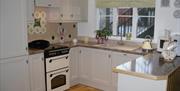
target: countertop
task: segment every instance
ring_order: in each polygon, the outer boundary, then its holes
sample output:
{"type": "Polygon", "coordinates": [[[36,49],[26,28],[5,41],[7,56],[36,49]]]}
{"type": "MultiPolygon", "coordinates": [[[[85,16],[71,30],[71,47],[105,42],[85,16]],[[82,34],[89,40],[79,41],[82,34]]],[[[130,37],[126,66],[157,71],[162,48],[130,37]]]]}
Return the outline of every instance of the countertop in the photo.
{"type": "Polygon", "coordinates": [[[162,58],[160,53],[154,52],[155,53],[151,53],[147,55],[142,56],[136,59],[120,65],[114,68],[113,69],[114,72],[130,75],[139,77],[144,78],[155,80],[167,80],[169,75],[173,72],[180,67],[180,57],[176,57],[172,62],[168,62],[166,61],[162,58]]]}
{"type": "MultiPolygon", "coordinates": [[[[123,52],[127,53],[136,54],[143,55],[146,53],[142,52],[143,51],[139,48],[138,48],[134,50],[131,51],[127,50],[123,50],[116,47],[110,46],[97,46],[102,44],[98,44],[94,42],[90,42],[86,43],[80,41],[76,44],[71,43],[73,42],[66,42],[62,44],[63,43],[59,44],[61,43],[57,44],[52,44],[50,45],[54,45],[58,46],[56,45],[63,46],[67,46],[71,48],[76,47],[82,47],[93,48],[106,50],[113,51],[123,52]]],[[[29,49],[29,55],[31,55],[39,53],[43,53],[45,51],[43,50],[33,49],[29,49]]],[[[121,46],[120,44],[119,46],[121,46]]]]}

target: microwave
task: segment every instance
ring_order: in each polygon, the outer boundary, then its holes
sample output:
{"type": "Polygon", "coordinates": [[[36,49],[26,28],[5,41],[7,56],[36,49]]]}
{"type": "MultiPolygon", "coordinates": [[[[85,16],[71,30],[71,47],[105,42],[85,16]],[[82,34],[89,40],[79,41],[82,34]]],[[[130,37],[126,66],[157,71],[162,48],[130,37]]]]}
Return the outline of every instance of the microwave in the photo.
{"type": "Polygon", "coordinates": [[[162,52],[163,51],[164,43],[164,42],[169,41],[169,38],[168,38],[164,36],[160,36],[158,40],[157,46],[157,50],[158,52],[162,52]]]}

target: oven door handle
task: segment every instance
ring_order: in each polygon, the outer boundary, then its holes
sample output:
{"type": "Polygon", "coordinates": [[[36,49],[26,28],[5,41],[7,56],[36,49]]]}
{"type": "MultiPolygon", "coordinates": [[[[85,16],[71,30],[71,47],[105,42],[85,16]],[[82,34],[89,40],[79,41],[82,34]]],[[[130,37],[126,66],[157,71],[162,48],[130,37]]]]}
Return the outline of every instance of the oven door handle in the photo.
{"type": "Polygon", "coordinates": [[[50,58],[49,63],[53,63],[51,62],[53,61],[64,58],[68,59],[68,56],[63,56],[65,57],[54,58],[56,59],[51,59],[50,58]]]}
{"type": "Polygon", "coordinates": [[[52,76],[60,73],[65,72],[67,73],[69,70],[68,68],[67,70],[61,71],[56,73],[50,74],[50,77],[52,77],[52,76]]]}

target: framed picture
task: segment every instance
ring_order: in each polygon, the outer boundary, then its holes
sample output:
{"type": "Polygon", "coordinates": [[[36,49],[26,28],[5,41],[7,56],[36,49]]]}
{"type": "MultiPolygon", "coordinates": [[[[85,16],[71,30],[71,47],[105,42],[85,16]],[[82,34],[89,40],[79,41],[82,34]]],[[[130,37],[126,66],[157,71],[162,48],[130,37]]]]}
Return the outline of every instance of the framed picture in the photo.
{"type": "Polygon", "coordinates": [[[161,0],[161,7],[169,7],[170,5],[170,0],[161,0]]]}

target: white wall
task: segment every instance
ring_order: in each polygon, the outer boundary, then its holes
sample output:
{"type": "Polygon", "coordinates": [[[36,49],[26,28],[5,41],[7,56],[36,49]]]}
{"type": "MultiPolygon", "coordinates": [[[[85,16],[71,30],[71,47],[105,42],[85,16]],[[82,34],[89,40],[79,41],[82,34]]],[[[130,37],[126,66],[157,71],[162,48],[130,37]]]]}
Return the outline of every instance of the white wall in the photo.
{"type": "MultiPolygon", "coordinates": [[[[158,37],[164,34],[164,30],[167,29],[171,30],[173,34],[174,33],[180,33],[180,19],[178,19],[174,18],[173,13],[176,9],[174,6],[174,1],[176,0],[170,0],[170,7],[165,7],[165,8],[160,5],[161,0],[156,0],[156,15],[155,36],[155,42],[156,42],[158,37]]],[[[88,0],[89,5],[88,8],[89,8],[88,11],[88,22],[86,23],[82,23],[78,24],[78,35],[81,36],[85,36],[94,37],[95,35],[94,31],[96,30],[96,11],[95,0],[88,0]]],[[[179,9],[180,11],[180,8],[179,9]]]]}
{"type": "MultiPolygon", "coordinates": [[[[171,30],[172,34],[175,33],[180,33],[180,18],[178,19],[174,18],[173,13],[176,9],[177,10],[178,9],[174,7],[174,2],[177,0],[170,0],[170,7],[161,7],[161,3],[160,5],[161,0],[156,0],[156,20],[155,25],[156,23],[155,28],[155,39],[156,39],[160,36],[164,35],[164,30],[166,29],[171,30]]],[[[180,11],[180,8],[179,9],[180,11]]]]}

